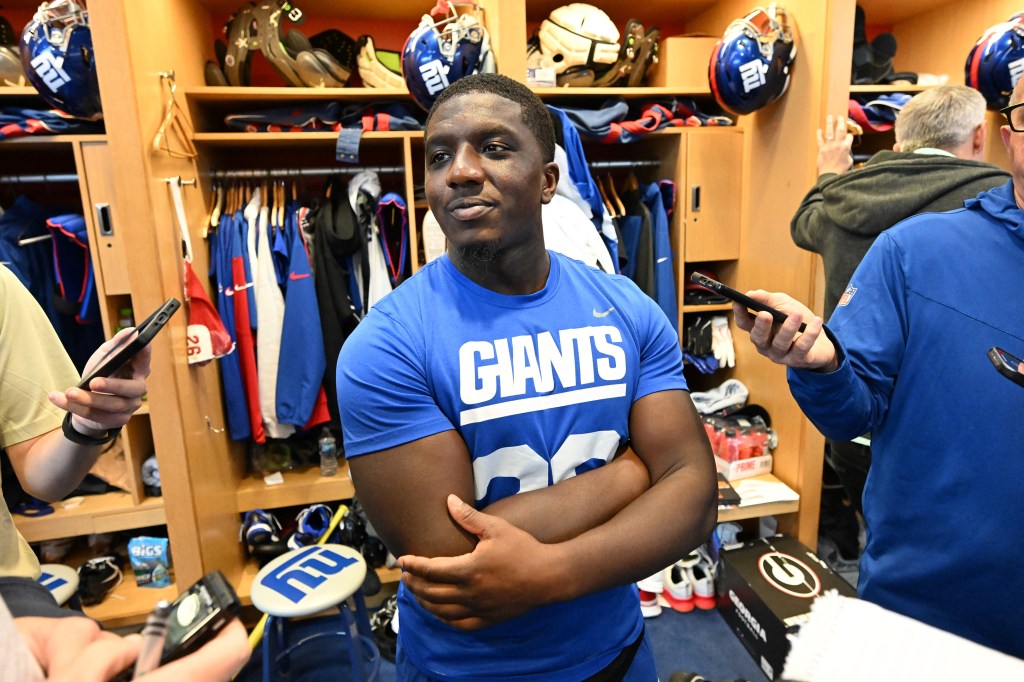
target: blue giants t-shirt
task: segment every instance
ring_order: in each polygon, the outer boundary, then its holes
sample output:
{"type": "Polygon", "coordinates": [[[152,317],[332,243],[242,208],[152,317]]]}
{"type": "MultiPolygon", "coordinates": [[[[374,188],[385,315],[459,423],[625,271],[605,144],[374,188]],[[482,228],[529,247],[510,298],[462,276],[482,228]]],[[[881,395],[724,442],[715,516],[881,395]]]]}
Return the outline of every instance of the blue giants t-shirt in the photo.
{"type": "MultiPolygon", "coordinates": [[[[455,428],[462,436],[472,457],[476,504],[479,509],[513,494],[540,489],[605,464],[629,437],[628,419],[632,403],[651,392],[686,388],[678,339],[662,310],[628,278],[607,274],[550,251],[551,264],[546,287],[534,294],[508,297],[478,286],[458,272],[446,256],[434,260],[375,306],[345,343],[338,362],[338,393],[346,456],[361,456],[455,428]]],[[[642,621],[635,587],[628,585],[545,607],[474,633],[458,631],[430,616],[403,587],[399,590],[400,640],[411,661],[423,672],[442,679],[485,679],[520,675],[539,680],[583,679],[603,668],[641,633],[642,621]]]]}

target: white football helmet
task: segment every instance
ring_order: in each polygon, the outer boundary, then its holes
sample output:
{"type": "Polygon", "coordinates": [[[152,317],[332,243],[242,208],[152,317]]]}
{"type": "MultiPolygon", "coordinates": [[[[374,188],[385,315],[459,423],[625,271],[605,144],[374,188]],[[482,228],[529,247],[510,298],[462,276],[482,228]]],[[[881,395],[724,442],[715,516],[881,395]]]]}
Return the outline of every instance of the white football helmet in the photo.
{"type": "Polygon", "coordinates": [[[586,68],[599,72],[605,70],[617,61],[620,49],[619,32],[607,14],[595,6],[583,3],[574,3],[556,8],[542,23],[538,35],[541,51],[548,65],[554,68],[556,74],[560,75],[573,68],[586,68]]]}

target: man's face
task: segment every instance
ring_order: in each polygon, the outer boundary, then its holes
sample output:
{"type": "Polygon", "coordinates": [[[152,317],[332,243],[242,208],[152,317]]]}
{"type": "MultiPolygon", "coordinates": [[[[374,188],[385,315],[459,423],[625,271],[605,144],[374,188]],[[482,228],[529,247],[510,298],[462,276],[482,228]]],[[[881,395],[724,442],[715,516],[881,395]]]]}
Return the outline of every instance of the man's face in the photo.
{"type": "Polygon", "coordinates": [[[541,205],[550,201],[557,183],[557,166],[553,163],[545,164],[540,146],[534,134],[522,123],[521,106],[491,93],[469,93],[445,102],[432,116],[425,138],[426,173],[425,188],[428,203],[450,245],[462,254],[487,259],[512,247],[542,239],[541,205]]]}
{"type": "Polygon", "coordinates": [[[1008,125],[1003,125],[1000,129],[1002,140],[1008,154],[1010,162],[1010,170],[1013,177],[1014,190],[1019,208],[1024,208],[1024,133],[1013,132],[1008,125]]]}

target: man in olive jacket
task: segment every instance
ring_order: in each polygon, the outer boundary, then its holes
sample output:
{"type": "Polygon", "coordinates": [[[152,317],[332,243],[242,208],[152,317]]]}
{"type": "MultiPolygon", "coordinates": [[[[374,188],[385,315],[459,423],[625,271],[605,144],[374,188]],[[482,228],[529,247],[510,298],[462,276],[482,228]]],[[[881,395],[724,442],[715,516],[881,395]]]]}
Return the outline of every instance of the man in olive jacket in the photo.
{"type": "MultiPolygon", "coordinates": [[[[917,213],[945,211],[960,208],[965,200],[1004,183],[1011,177],[1001,169],[983,161],[985,146],[985,100],[978,91],[964,86],[942,86],[919,93],[904,106],[895,123],[895,144],[892,151],[878,151],[862,167],[852,170],[852,139],[843,117],[827,117],[825,130],[817,130],[819,179],[804,198],[791,223],[792,238],[799,247],[821,254],[826,280],[823,317],[827,320],[840,302],[853,273],[878,234],[917,213]]],[[[860,512],[862,493],[871,455],[868,447],[848,442],[829,441],[830,461],[855,509],[860,512]]],[[[856,534],[851,541],[848,537],[835,538],[844,559],[856,559],[856,534]]]]}

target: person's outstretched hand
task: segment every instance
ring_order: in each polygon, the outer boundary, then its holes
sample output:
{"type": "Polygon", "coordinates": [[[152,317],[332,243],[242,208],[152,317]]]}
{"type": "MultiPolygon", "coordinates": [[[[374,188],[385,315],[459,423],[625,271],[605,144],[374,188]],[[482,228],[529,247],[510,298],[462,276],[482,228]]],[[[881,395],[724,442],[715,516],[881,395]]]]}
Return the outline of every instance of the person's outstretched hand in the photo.
{"type": "MultiPolygon", "coordinates": [[[[142,644],[142,637],[135,634],[122,637],[102,630],[95,621],[84,617],[52,618],[24,617],[15,619],[15,624],[29,649],[42,669],[48,682],[106,682],[134,665],[142,644]]],[[[215,638],[193,653],[144,675],[147,682],[218,682],[230,680],[246,663],[251,652],[244,626],[235,618],[215,638]]]]}
{"type": "Polygon", "coordinates": [[[555,600],[546,580],[552,566],[558,566],[555,545],[544,544],[501,518],[478,511],[454,495],[449,495],[447,502],[451,516],[461,527],[479,539],[473,552],[459,556],[430,558],[408,555],[399,558],[398,565],[403,571],[401,581],[426,610],[442,621],[458,629],[471,630],[482,628],[523,614],[538,606],[555,600]]]}
{"type": "Polygon", "coordinates": [[[831,114],[826,117],[826,124],[824,129],[818,129],[817,134],[818,151],[817,160],[817,167],[819,175],[830,173],[840,174],[850,169],[853,165],[853,159],[851,151],[853,142],[853,135],[848,132],[846,119],[842,115],[834,118],[831,114]]]}
{"type": "Polygon", "coordinates": [[[774,324],[774,318],[768,312],[761,312],[754,316],[741,304],[733,303],[734,320],[738,328],[748,332],[751,341],[760,354],[776,363],[799,369],[806,369],[825,372],[834,370],[838,365],[835,346],[822,331],[823,320],[802,304],[784,293],[770,293],[760,290],[746,292],[748,296],[787,314],[787,318],[782,325],[774,324]],[[806,322],[805,332],[798,331],[801,322],[806,322]]]}
{"type": "MultiPolygon", "coordinates": [[[[146,346],[125,365],[109,377],[100,377],[92,379],[89,392],[73,386],[62,392],[54,391],[48,394],[49,401],[58,407],[72,413],[72,424],[79,432],[99,434],[125,425],[142,404],[142,398],[147,393],[146,380],[150,372],[151,346],[146,346]]],[[[119,332],[111,339],[102,344],[94,353],[86,365],[83,377],[100,365],[107,352],[133,333],[135,328],[127,328],[119,332]]]]}

